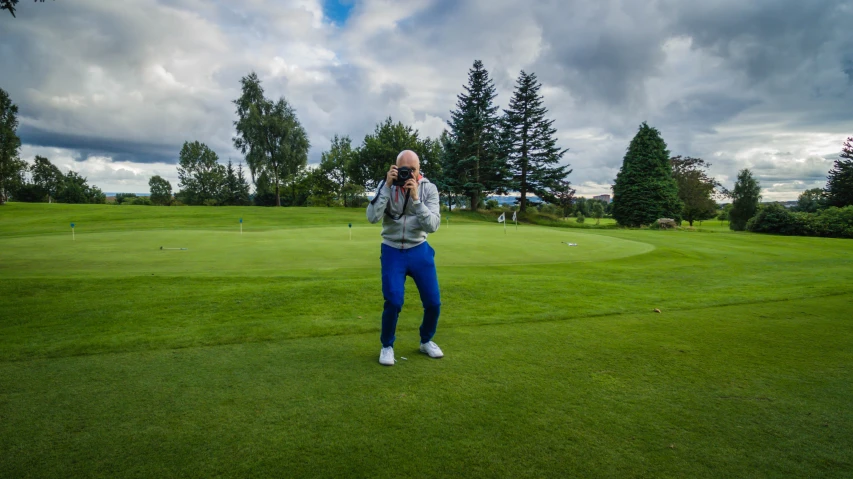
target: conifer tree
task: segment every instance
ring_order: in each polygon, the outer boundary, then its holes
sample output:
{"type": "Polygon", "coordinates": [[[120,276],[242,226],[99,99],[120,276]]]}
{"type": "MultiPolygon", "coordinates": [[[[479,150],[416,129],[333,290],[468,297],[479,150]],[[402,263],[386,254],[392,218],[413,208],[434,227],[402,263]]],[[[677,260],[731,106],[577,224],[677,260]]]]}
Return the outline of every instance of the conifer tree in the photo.
{"type": "Polygon", "coordinates": [[[634,227],[653,224],[659,218],[670,218],[680,223],[682,216],[683,203],[678,196],[678,187],[673,175],[666,143],[662,138],[659,131],[644,122],[630,144],[613,187],[614,196],[612,210],[613,217],[620,225],[634,227]]]}
{"type": "Polygon", "coordinates": [[[452,140],[443,142],[445,149],[442,176],[447,190],[452,190],[470,198],[470,209],[476,210],[484,194],[506,193],[507,166],[498,150],[499,122],[497,114],[498,107],[492,103],[497,95],[492,81],[481,60],[476,60],[468,73],[468,83],[464,88],[466,92],[458,95],[457,108],[451,112],[450,128],[449,133],[452,140]]]}
{"type": "Polygon", "coordinates": [[[846,141],[839,159],[835,161],[833,169],[828,173],[826,188],[826,202],[828,206],[845,207],[843,206],[853,205],[853,137],[849,137],[846,141]]]}
{"type": "Polygon", "coordinates": [[[517,81],[513,96],[501,122],[500,152],[505,159],[511,175],[510,187],[520,193],[520,211],[526,211],[528,194],[532,193],[549,202],[554,202],[562,183],[571,172],[567,165],[559,166],[560,161],[567,150],[559,148],[556,144],[556,131],[553,127],[553,120],[546,119],[547,110],[543,105],[543,97],[538,93],[541,87],[535,75],[522,71],[517,81]]]}
{"type": "Polygon", "coordinates": [[[21,177],[26,168],[26,163],[20,159],[21,140],[17,135],[18,119],[18,108],[11,100],[7,92],[0,87],[0,205],[4,204],[13,188],[22,182],[21,177]]]}
{"type": "Polygon", "coordinates": [[[235,198],[236,203],[235,204],[243,206],[247,206],[251,204],[250,195],[250,186],[247,179],[244,174],[242,168],[242,162],[238,164],[237,175],[237,186],[235,198]]]}

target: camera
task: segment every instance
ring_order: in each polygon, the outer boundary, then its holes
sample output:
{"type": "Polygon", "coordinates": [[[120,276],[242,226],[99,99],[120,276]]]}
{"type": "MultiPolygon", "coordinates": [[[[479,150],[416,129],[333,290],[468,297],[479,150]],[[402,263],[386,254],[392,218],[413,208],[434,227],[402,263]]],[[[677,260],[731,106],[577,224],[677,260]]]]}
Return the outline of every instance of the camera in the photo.
{"type": "Polygon", "coordinates": [[[397,178],[393,182],[394,186],[402,187],[411,177],[412,179],[413,170],[412,168],[404,166],[397,168],[397,178]]]}

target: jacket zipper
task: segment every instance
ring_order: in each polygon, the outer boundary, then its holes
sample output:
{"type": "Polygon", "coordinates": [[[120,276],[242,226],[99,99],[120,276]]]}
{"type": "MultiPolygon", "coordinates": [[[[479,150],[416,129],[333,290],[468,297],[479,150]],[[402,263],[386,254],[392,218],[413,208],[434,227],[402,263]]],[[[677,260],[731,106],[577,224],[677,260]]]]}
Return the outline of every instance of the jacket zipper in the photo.
{"type": "Polygon", "coordinates": [[[401,251],[403,251],[404,250],[405,238],[406,218],[405,211],[403,211],[403,217],[404,221],[403,226],[401,241],[401,251]]]}
{"type": "MultiPolygon", "coordinates": [[[[401,240],[401,250],[402,252],[405,248],[404,249],[405,242],[405,238],[406,216],[406,211],[405,211],[407,204],[408,203],[404,200],[402,213],[404,222],[403,225],[402,235],[401,240]]],[[[420,182],[417,186],[418,189],[420,186],[420,182]]]]}

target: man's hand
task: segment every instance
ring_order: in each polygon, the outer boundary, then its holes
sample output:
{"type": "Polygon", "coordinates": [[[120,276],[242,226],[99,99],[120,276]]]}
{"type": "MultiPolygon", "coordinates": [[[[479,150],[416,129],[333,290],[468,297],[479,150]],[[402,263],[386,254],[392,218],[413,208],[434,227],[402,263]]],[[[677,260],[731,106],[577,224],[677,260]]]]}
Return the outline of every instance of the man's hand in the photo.
{"type": "Polygon", "coordinates": [[[418,182],[413,178],[409,178],[404,185],[404,188],[410,192],[410,198],[414,201],[419,201],[418,192],[418,182]]]}
{"type": "Polygon", "coordinates": [[[385,183],[388,188],[392,187],[393,181],[397,179],[397,166],[395,165],[391,165],[387,174],[386,175],[386,179],[385,183]]]}

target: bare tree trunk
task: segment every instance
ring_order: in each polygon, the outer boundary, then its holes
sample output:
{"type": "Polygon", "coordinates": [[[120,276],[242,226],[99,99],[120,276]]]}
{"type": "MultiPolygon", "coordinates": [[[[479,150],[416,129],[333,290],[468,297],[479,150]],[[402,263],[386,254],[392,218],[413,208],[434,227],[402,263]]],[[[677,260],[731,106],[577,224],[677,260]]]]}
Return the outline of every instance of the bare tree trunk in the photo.
{"type": "Polygon", "coordinates": [[[275,177],[276,187],[276,206],[279,207],[281,206],[280,193],[280,189],[279,180],[277,172],[276,173],[275,177]]]}

